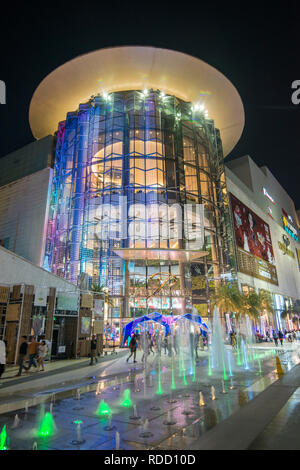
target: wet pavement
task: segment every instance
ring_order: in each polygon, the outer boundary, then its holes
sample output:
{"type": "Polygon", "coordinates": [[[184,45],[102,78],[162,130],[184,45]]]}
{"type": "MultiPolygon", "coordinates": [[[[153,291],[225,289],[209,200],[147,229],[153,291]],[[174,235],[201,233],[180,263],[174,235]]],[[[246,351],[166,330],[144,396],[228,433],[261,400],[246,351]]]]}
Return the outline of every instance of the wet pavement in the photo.
{"type": "Polygon", "coordinates": [[[136,366],[126,364],[123,358],[113,361],[92,380],[80,386],[81,393],[77,396],[75,388],[65,391],[65,396],[57,392],[54,399],[55,390],[50,388],[45,396],[45,403],[17,411],[18,419],[15,412],[0,414],[0,430],[6,425],[9,449],[96,449],[116,449],[120,437],[120,449],[187,449],[218,448],[218,438],[224,441],[224,433],[233,439],[225,445],[252,449],[276,448],[281,438],[281,445],[296,445],[295,441],[284,439],[280,430],[296,433],[299,410],[298,403],[300,382],[297,386],[291,384],[300,378],[299,354],[297,349],[281,351],[261,347],[256,349],[256,358],[247,371],[242,367],[234,368],[233,376],[222,382],[223,376],[209,370],[206,352],[201,353],[194,372],[175,370],[172,381],[170,360],[164,357],[160,375],[157,368],[157,356],[150,357],[146,375],[140,364],[136,366]],[[278,382],[275,357],[278,353],[282,364],[287,374],[278,382]],[[103,399],[110,409],[110,415],[98,415],[97,411],[103,399]],[[267,422],[252,419],[265,407],[267,422]],[[244,432],[244,439],[232,445],[236,431],[239,439],[244,432]],[[215,390],[215,400],[212,399],[212,385],[215,390]],[[200,407],[200,390],[204,401],[200,407]],[[130,401],[124,399],[127,394],[130,393],[130,401]],[[276,395],[273,387],[282,392],[276,395]],[[282,404],[275,398],[281,396],[282,404]],[[52,417],[45,414],[52,410],[52,417]],[[288,375],[293,374],[289,382],[288,375]]]}

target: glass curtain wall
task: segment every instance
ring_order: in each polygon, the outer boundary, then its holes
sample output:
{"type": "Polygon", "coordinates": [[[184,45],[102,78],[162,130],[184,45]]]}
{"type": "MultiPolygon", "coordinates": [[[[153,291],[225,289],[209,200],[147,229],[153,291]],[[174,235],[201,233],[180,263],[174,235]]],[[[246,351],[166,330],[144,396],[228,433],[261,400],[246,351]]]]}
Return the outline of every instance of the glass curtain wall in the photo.
{"type": "MultiPolygon", "coordinates": [[[[210,293],[222,279],[230,278],[234,272],[234,255],[220,135],[213,122],[202,113],[194,110],[191,104],[156,90],[119,92],[91,97],[90,102],[80,105],[78,111],[68,113],[67,119],[58,126],[53,185],[46,242],[45,268],[76,284],[82,273],[87,273],[90,285],[95,284],[106,286],[114,300],[110,315],[125,322],[134,316],[157,311],[176,314],[192,311],[193,305],[205,318],[210,293]],[[157,208],[159,204],[204,205],[204,247],[191,239],[171,240],[164,235],[166,215],[157,208]],[[162,249],[166,250],[189,249],[205,250],[209,253],[197,263],[185,263],[160,259],[139,259],[123,260],[114,250],[129,249],[162,249]],[[136,213],[131,209],[135,203],[151,209],[145,214],[144,224],[136,224],[136,213]],[[127,218],[126,227],[117,223],[118,218],[124,219],[125,214],[127,218]],[[126,204],[120,205],[120,196],[126,197],[126,204]],[[162,285],[167,276],[174,281],[162,285]]],[[[168,222],[170,227],[176,228],[177,220],[169,211],[168,222]]]]}

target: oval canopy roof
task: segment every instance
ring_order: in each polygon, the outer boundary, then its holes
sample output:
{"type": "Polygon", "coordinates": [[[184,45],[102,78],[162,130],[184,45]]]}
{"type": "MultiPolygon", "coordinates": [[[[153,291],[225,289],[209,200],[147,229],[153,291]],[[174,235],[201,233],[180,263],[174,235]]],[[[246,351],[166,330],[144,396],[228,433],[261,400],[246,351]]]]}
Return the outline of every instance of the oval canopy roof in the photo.
{"type": "Polygon", "coordinates": [[[192,56],[172,50],[150,47],[126,46],[98,50],[78,57],[57,68],[42,81],[34,93],[30,104],[29,117],[31,129],[35,138],[41,138],[56,131],[59,122],[65,120],[67,113],[78,109],[79,104],[87,102],[91,96],[103,92],[109,92],[130,90],[157,89],[194,104],[203,104],[208,111],[208,117],[214,120],[216,128],[220,130],[225,157],[234,148],[242,133],[244,125],[244,111],[241,99],[236,89],[226,77],[217,70],[204,62],[192,56]]]}

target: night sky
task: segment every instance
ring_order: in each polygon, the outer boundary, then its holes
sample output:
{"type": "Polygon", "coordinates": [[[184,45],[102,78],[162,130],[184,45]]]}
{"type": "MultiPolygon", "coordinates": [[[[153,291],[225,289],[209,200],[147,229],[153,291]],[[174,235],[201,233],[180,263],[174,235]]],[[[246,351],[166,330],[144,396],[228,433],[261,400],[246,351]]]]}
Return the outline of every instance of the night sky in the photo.
{"type": "Polygon", "coordinates": [[[22,7],[12,1],[5,11],[1,5],[1,46],[0,79],[7,83],[7,105],[0,105],[0,157],[29,143],[34,140],[29,127],[28,115],[30,100],[35,89],[46,75],[65,62],[81,54],[105,47],[124,45],[146,45],[174,49],[198,57],[216,68],[226,76],[236,87],[244,103],[246,120],[243,134],[238,144],[228,158],[232,159],[249,154],[259,166],[266,165],[295,201],[296,208],[300,208],[299,172],[300,144],[300,105],[293,105],[291,99],[291,83],[300,78],[300,9],[295,2],[281,2],[281,8],[261,1],[260,4],[240,2],[239,9],[230,7],[229,2],[223,2],[222,8],[215,2],[183,2],[179,8],[175,2],[120,3],[112,1],[104,3],[81,2],[81,6],[77,3],[55,2],[45,5],[25,2],[22,7]]]}

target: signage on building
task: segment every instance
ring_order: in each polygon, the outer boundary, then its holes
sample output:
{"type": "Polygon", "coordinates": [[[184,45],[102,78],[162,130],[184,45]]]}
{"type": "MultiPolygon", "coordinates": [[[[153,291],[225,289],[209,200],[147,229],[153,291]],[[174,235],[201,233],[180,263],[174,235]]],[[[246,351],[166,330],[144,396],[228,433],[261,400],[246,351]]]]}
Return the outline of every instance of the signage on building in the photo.
{"type": "Polygon", "coordinates": [[[300,271],[300,251],[297,247],[296,249],[297,258],[298,262],[298,267],[300,271]]]}
{"type": "Polygon", "coordinates": [[[273,219],[273,215],[272,210],[270,206],[268,206],[268,211],[267,215],[273,219]]]}
{"type": "Polygon", "coordinates": [[[295,256],[293,252],[288,248],[290,245],[290,241],[286,235],[282,235],[282,242],[280,241],[278,241],[278,245],[281,251],[283,251],[283,253],[288,255],[289,256],[293,258],[295,258],[295,256]]]}
{"type": "Polygon", "coordinates": [[[104,314],[104,300],[99,299],[95,299],[94,302],[94,312],[95,316],[103,316],[104,314]]]}
{"type": "Polygon", "coordinates": [[[78,303],[79,297],[78,299],[78,294],[74,293],[74,294],[63,293],[59,293],[57,297],[57,310],[61,310],[76,311],[78,310],[78,303]]]}
{"type": "Polygon", "coordinates": [[[283,226],[286,232],[293,238],[297,241],[298,241],[298,233],[296,229],[293,224],[293,220],[291,216],[287,214],[285,210],[282,207],[282,218],[283,226]]]}
{"type": "Polygon", "coordinates": [[[276,204],[275,201],[270,195],[267,191],[266,188],[262,187],[264,188],[262,190],[264,194],[274,205],[276,204]]]}
{"type": "Polygon", "coordinates": [[[34,302],[34,306],[39,306],[44,307],[42,306],[47,306],[47,297],[48,289],[46,288],[40,287],[36,287],[35,290],[34,302]]]}
{"type": "Polygon", "coordinates": [[[232,194],[230,194],[236,244],[237,248],[238,268],[239,271],[249,275],[276,285],[278,285],[278,281],[269,225],[249,208],[240,201],[232,194]]]}

